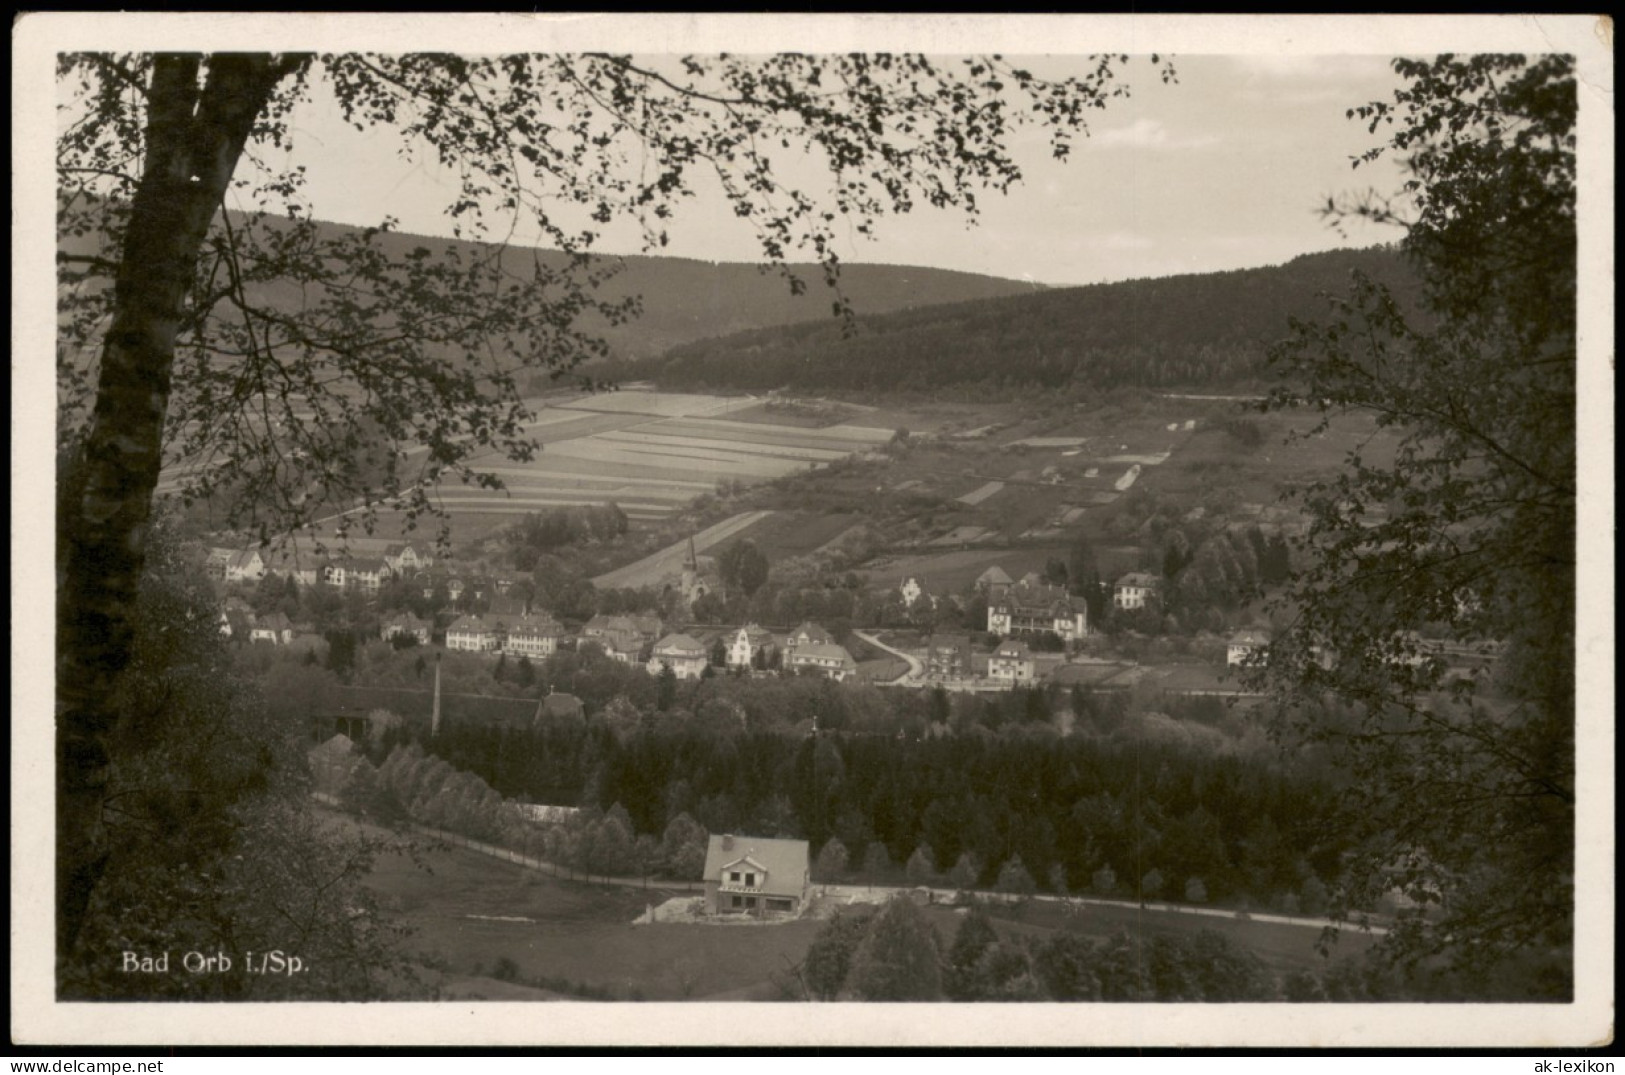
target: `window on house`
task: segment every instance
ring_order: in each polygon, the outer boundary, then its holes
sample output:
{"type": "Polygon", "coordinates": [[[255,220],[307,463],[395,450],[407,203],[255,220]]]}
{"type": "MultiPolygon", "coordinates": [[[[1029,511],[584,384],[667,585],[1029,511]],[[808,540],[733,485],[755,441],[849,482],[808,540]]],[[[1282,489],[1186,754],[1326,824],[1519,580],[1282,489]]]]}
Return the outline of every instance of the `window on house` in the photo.
{"type": "Polygon", "coordinates": [[[729,872],[729,883],[738,884],[741,880],[741,876],[739,872],[729,872]]]}
{"type": "Polygon", "coordinates": [[[752,872],[747,872],[744,876],[744,884],[747,886],[754,886],[756,883],[756,874],[752,872]]]}

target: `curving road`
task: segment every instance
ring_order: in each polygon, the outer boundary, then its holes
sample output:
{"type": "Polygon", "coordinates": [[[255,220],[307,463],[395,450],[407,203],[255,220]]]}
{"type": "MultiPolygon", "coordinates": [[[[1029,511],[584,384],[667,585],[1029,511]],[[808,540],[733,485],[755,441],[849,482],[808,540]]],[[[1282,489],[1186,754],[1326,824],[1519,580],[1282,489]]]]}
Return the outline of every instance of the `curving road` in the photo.
{"type": "Polygon", "coordinates": [[[876,636],[854,629],[853,634],[872,646],[895,656],[907,662],[908,670],[901,676],[896,679],[880,685],[900,685],[911,686],[918,685],[924,680],[925,670],[923,663],[916,657],[883,643],[876,636]]]}

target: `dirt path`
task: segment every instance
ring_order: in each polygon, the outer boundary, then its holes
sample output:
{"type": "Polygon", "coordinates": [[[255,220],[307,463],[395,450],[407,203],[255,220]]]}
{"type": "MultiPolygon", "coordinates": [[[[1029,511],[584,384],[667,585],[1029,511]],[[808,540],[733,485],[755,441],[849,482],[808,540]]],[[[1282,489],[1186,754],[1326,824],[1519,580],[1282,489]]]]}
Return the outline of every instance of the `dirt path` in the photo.
{"type": "Polygon", "coordinates": [[[897,657],[908,663],[908,670],[901,676],[883,685],[905,685],[922,680],[925,674],[924,665],[919,659],[905,652],[896,649],[880,641],[876,636],[854,629],[853,634],[874,647],[897,657]]]}

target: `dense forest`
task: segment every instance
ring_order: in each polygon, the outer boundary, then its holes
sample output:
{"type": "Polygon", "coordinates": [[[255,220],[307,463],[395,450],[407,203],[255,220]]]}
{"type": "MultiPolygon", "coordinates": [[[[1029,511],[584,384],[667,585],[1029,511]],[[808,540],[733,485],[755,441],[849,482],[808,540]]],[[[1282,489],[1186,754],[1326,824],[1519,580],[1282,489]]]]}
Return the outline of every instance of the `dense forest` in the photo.
{"type": "Polygon", "coordinates": [[[421,745],[454,768],[476,775],[503,798],[579,803],[596,817],[604,811],[624,818],[630,837],[660,837],[685,816],[712,833],[729,831],[809,839],[827,881],[858,873],[880,880],[939,880],[967,887],[1024,887],[1010,872],[1048,891],[1161,898],[1323,912],[1343,849],[1324,824],[1334,793],[1320,777],[1284,771],[1277,758],[1213,752],[1209,743],[1148,736],[1120,701],[1107,700],[1088,725],[1117,722],[1126,734],[1057,736],[1041,725],[1009,725],[1000,733],[902,735],[847,733],[730,732],[721,727],[633,718],[619,735],[608,719],[550,721],[534,729],[452,725],[429,743],[417,725],[399,725],[368,747],[379,766],[403,745],[421,745]]]}
{"type": "Polygon", "coordinates": [[[840,324],[822,321],[751,331],[677,346],[656,362],[634,366],[636,373],[671,388],[824,391],[929,391],[951,384],[1000,388],[1086,386],[1198,387],[1243,384],[1262,374],[1267,346],[1286,335],[1292,318],[1319,317],[1326,309],[1322,294],[1345,291],[1351,272],[1360,271],[1390,286],[1402,301],[1414,297],[1415,285],[1398,253],[1386,248],[1303,255],[1281,266],[1076,287],[862,317],[849,335],[840,324]]]}

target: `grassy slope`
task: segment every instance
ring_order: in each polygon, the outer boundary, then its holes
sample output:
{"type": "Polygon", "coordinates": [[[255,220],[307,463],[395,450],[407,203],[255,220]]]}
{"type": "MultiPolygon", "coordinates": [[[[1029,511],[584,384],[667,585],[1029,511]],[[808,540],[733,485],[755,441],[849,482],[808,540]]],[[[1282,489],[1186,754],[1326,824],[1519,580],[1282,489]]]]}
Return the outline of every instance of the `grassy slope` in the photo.
{"type": "MultiPolygon", "coordinates": [[[[800,961],[821,924],[811,920],[771,926],[631,923],[649,904],[662,902],[669,893],[604,887],[556,880],[468,850],[446,849],[425,856],[430,873],[399,856],[382,859],[368,882],[415,932],[410,946],[442,971],[442,988],[448,995],[495,1000],[558,999],[555,992],[495,981],[488,976],[503,957],[517,963],[521,979],[562,979],[651,1000],[708,999],[784,999],[778,981],[788,981],[787,968],[800,961]]],[[[1090,906],[1074,918],[1054,904],[1035,903],[1004,928],[1041,938],[1060,928],[1076,928],[1097,938],[1125,929],[1132,933],[1217,931],[1257,952],[1277,974],[1322,965],[1314,948],[1318,929],[1227,918],[1146,912],[1127,904],[1117,907],[1090,906]]],[[[951,939],[959,917],[946,908],[932,908],[928,912],[945,941],[951,939]]],[[[1347,935],[1336,950],[1339,955],[1356,953],[1369,946],[1369,938],[1347,935]]]]}

